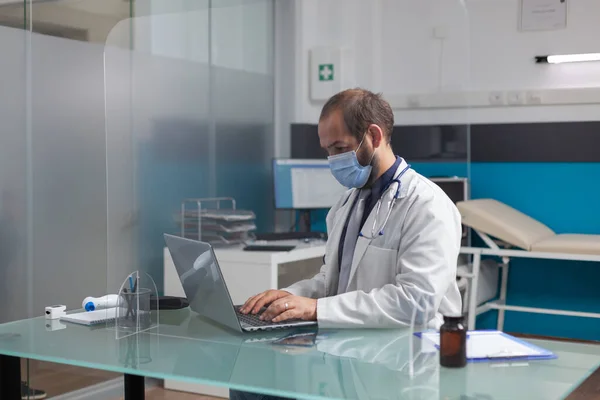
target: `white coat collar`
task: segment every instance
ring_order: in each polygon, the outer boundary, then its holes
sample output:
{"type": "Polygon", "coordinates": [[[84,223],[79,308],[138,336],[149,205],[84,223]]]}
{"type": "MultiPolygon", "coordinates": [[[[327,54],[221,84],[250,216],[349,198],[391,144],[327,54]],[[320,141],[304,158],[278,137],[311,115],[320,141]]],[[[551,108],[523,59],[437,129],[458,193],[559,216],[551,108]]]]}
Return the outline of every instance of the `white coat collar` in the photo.
{"type": "MultiPolygon", "coordinates": [[[[401,184],[400,192],[399,194],[399,198],[403,198],[407,196],[408,192],[408,178],[412,169],[409,168],[404,175],[400,178],[401,184]]],[[[409,167],[408,163],[402,158],[399,166],[395,174],[394,173],[394,178],[395,178],[403,171],[408,167],[409,167]]]]}

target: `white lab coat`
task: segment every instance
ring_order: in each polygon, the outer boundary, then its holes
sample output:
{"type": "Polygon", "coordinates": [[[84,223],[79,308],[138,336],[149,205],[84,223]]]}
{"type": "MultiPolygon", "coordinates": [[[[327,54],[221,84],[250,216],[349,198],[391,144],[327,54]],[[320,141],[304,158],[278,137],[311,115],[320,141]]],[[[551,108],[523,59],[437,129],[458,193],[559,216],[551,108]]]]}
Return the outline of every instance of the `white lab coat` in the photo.
{"type": "MultiPolygon", "coordinates": [[[[410,168],[401,178],[400,196],[395,203],[383,235],[371,240],[360,236],[356,244],[347,291],[337,296],[339,275],[338,247],[344,225],[358,192],[353,189],[347,192],[330,211],[327,217],[327,228],[329,239],[326,246],[325,263],[318,274],[311,279],[301,281],[284,290],[296,295],[318,299],[317,310],[318,325],[322,328],[385,328],[410,326],[413,313],[417,304],[416,321],[437,328],[442,324],[442,314],[460,314],[462,309],[460,293],[456,281],[457,263],[462,237],[460,214],[454,204],[439,187],[410,168]],[[429,304],[432,310],[428,314],[418,311],[425,304],[429,304]]],[[[388,190],[383,194],[381,208],[377,221],[378,226],[383,222],[396,190],[388,190]]],[[[370,236],[377,207],[375,206],[363,226],[363,232],[370,236]]],[[[403,160],[395,175],[408,166],[403,160]]]]}

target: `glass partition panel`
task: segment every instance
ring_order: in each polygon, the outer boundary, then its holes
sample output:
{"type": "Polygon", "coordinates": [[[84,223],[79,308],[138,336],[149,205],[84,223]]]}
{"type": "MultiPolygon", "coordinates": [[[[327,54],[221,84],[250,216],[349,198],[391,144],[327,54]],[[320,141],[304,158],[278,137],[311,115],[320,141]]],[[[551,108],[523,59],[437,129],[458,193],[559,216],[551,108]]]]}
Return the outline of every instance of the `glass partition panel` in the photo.
{"type": "Polygon", "coordinates": [[[21,29],[0,25],[0,46],[4,54],[0,59],[0,70],[4,73],[0,74],[0,119],[2,123],[0,130],[0,301],[11,306],[0,309],[0,324],[27,317],[31,311],[31,282],[32,266],[30,257],[31,233],[29,206],[30,177],[31,171],[29,164],[30,152],[29,137],[26,133],[27,124],[26,67],[26,45],[28,38],[27,33],[21,29]]]}
{"type": "Polygon", "coordinates": [[[153,15],[144,15],[121,22],[112,31],[105,46],[105,79],[106,111],[108,238],[108,291],[116,290],[127,275],[136,269],[151,274],[160,287],[162,281],[163,233],[177,232],[176,217],[182,200],[189,197],[206,197],[210,195],[209,146],[209,71],[208,56],[209,20],[208,1],[185,1],[181,2],[155,1],[149,7],[153,15]],[[132,38],[128,37],[131,28],[132,38]]]}
{"type": "MultiPolygon", "coordinates": [[[[64,0],[49,2],[4,2],[0,7],[1,86],[0,97],[0,227],[0,294],[3,304],[11,305],[0,310],[0,322],[42,316],[45,307],[54,304],[65,304],[69,310],[79,309],[85,296],[102,296],[106,291],[106,187],[104,109],[104,76],[103,59],[104,43],[109,32],[121,19],[129,17],[130,5],[129,1],[64,0]]],[[[86,371],[38,362],[26,364],[31,384],[51,397],[117,376],[96,371],[86,371]]]]}
{"type": "Polygon", "coordinates": [[[426,0],[417,2],[408,0],[388,0],[381,2],[382,12],[381,36],[383,41],[380,47],[386,50],[381,57],[385,65],[381,70],[380,85],[384,94],[390,94],[398,106],[395,111],[397,131],[393,138],[394,149],[408,160],[416,171],[428,177],[468,177],[469,140],[470,38],[468,13],[464,1],[426,0]]]}
{"type": "Polygon", "coordinates": [[[215,139],[214,180],[214,190],[218,196],[235,197],[239,208],[255,211],[258,230],[273,230],[274,213],[273,209],[271,160],[274,156],[274,87],[273,64],[273,0],[229,0],[212,2],[211,23],[211,113],[215,139]]]}
{"type": "MultiPolygon", "coordinates": [[[[103,72],[103,44],[31,32],[30,73],[28,131],[30,135],[30,198],[32,274],[30,280],[32,313],[28,317],[43,315],[45,306],[62,303],[70,310],[80,309],[84,298],[88,296],[100,297],[106,293],[106,193],[103,72]]],[[[83,388],[117,376],[96,371],[91,372],[92,377],[87,377],[88,371],[56,365],[50,366],[44,363],[31,363],[29,382],[32,387],[55,395],[83,388]],[[75,378],[70,385],[66,378],[54,381],[48,375],[49,371],[56,371],[60,376],[75,378]]]]}
{"type": "MultiPolygon", "coordinates": [[[[381,76],[382,92],[392,94],[392,99],[401,107],[395,110],[396,126],[392,144],[397,153],[405,157],[416,171],[435,182],[455,203],[470,198],[470,110],[472,97],[471,92],[471,46],[469,14],[464,1],[429,0],[419,1],[402,0],[396,1],[389,0],[381,3],[384,10],[382,32],[385,65],[381,76]]],[[[469,299],[467,278],[456,278],[463,300],[463,311],[469,299]]],[[[461,255],[458,261],[459,270],[469,270],[469,258],[461,255]]],[[[468,245],[470,241],[469,229],[463,227],[462,246],[468,245]]]]}
{"type": "Polygon", "coordinates": [[[235,198],[238,207],[256,212],[258,226],[269,228],[272,223],[272,208],[270,184],[270,160],[273,155],[273,132],[272,1],[191,1],[168,1],[136,2],[136,8],[148,12],[120,23],[110,33],[105,46],[108,239],[108,290],[116,288],[131,271],[140,270],[152,275],[162,292],[164,233],[178,234],[181,205],[184,200],[219,196],[235,198]]]}

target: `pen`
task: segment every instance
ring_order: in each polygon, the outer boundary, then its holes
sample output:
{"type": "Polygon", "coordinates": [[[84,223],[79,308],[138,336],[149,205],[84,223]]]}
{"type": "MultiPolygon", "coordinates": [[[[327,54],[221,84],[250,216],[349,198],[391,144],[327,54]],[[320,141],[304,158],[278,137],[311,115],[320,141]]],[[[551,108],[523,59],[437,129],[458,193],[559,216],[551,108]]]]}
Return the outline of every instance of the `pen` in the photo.
{"type": "Polygon", "coordinates": [[[129,276],[129,279],[130,289],[132,293],[135,289],[134,288],[133,280],[132,276],[129,276]]]}
{"type": "Polygon", "coordinates": [[[138,284],[139,277],[136,277],[136,280],[132,290],[132,292],[136,292],[138,284]]]}

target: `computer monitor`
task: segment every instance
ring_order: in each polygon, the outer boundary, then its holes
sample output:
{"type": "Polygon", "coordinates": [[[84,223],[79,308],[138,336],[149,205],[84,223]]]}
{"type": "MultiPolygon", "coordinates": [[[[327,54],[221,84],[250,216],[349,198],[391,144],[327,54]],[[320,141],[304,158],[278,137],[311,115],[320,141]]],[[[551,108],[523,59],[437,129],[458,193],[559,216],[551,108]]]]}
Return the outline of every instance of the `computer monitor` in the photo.
{"type": "MultiPolygon", "coordinates": [[[[447,177],[431,177],[429,179],[438,185],[447,195],[455,205],[458,201],[464,201],[469,199],[469,191],[468,178],[453,176],[447,177]]],[[[470,238],[468,226],[462,225],[462,245],[467,247],[470,243],[470,238]]],[[[464,256],[460,256],[461,263],[465,263],[464,256]]]]}
{"type": "Polygon", "coordinates": [[[330,171],[328,160],[294,159],[274,159],[273,164],[273,170],[275,201],[275,209],[294,209],[303,210],[331,208],[337,202],[347,189],[337,182],[330,171]]]}
{"type": "Polygon", "coordinates": [[[433,177],[429,179],[437,184],[448,196],[454,203],[461,201],[468,200],[469,193],[468,188],[468,179],[461,177],[433,177]]]}

